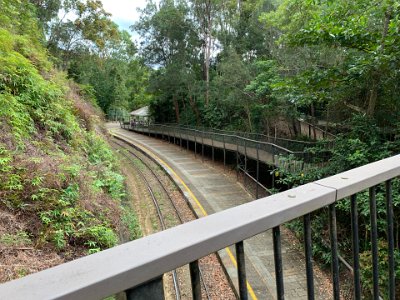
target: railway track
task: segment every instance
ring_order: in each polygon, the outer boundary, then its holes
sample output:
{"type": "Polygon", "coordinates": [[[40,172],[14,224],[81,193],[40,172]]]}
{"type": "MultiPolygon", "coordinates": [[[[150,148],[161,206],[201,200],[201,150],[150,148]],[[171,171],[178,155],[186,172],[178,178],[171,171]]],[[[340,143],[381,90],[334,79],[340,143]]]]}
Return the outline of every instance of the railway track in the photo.
{"type": "MultiPolygon", "coordinates": [[[[132,163],[145,184],[154,205],[162,230],[178,225],[171,222],[171,214],[172,212],[180,224],[193,220],[196,218],[187,203],[176,203],[165,181],[161,179],[162,175],[167,176],[153,161],[127,143],[122,140],[111,140],[114,145],[126,159],[132,163]],[[173,212],[167,209],[165,199],[167,199],[169,204],[173,208],[173,212]],[[161,195],[160,190],[155,190],[155,184],[161,189],[163,195],[161,195]],[[163,210],[167,210],[167,215],[163,215],[163,210]],[[136,163],[140,160],[141,167],[136,163]]],[[[228,283],[229,292],[226,292],[227,286],[214,287],[216,280],[220,280],[222,276],[226,276],[221,267],[215,253],[199,261],[200,277],[202,288],[203,299],[232,299],[236,298],[228,283]],[[215,268],[216,262],[220,268],[215,268]],[[204,273],[214,273],[209,275],[204,273]]],[[[178,272],[175,269],[172,273],[173,283],[175,294],[175,299],[181,299],[181,290],[179,284],[180,281],[178,272]]]]}

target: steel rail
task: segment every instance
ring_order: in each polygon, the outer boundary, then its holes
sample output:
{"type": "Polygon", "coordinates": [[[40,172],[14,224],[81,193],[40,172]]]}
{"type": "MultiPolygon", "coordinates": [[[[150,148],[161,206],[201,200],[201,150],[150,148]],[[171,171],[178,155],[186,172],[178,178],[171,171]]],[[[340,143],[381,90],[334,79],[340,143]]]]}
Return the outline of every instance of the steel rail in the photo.
{"type": "MultiPolygon", "coordinates": [[[[161,226],[162,230],[166,230],[168,228],[165,224],[163,215],[160,207],[149,182],[146,177],[143,173],[139,168],[136,168],[141,177],[144,181],[151,197],[157,213],[161,226]]],[[[180,293],[181,295],[177,277],[177,273],[176,270],[173,270],[172,273],[174,285],[175,293],[176,297],[175,298],[176,300],[180,300],[181,298],[180,293]]],[[[128,159],[133,162],[133,161],[126,153],[120,152],[122,155],[128,159]]],[[[118,143],[114,141],[111,142],[125,149],[127,148],[122,147],[119,143],[118,143]]],[[[159,180],[160,184],[162,183],[159,180]]],[[[139,159],[137,156],[136,157],[139,159]]]]}
{"type": "MultiPolygon", "coordinates": [[[[131,154],[141,161],[147,168],[158,182],[174,208],[176,214],[181,224],[183,224],[184,223],[182,218],[177,207],[171,197],[165,186],[157,175],[145,161],[132,151],[125,147],[120,145],[118,142],[112,141],[113,143],[118,145],[126,150],[131,154]]],[[[200,278],[202,282],[205,293],[208,300],[212,299],[211,298],[210,294],[209,289],[206,284],[205,279],[204,273],[199,265],[200,278]]],[[[125,145],[130,146],[131,149],[133,147],[128,144],[125,145]]],[[[123,140],[120,140],[125,143],[127,143],[123,140]]],[[[174,283],[176,278],[174,276],[174,283]]]]}

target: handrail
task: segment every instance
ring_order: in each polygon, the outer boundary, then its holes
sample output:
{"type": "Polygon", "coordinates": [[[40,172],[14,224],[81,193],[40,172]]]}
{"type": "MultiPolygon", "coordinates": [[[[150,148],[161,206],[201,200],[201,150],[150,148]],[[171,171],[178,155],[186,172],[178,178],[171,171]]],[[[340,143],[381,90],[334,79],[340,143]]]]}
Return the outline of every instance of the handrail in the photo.
{"type": "Polygon", "coordinates": [[[218,250],[246,239],[298,217],[303,216],[347,197],[396,177],[400,175],[400,154],[392,157],[376,162],[283,192],[229,209],[110,249],[70,262],[0,285],[0,298],[6,299],[98,299],[137,286],[176,268],[201,258],[218,250]]]}
{"type": "MultiPolygon", "coordinates": [[[[246,141],[259,143],[260,144],[273,146],[283,151],[285,151],[291,154],[299,153],[303,153],[301,152],[296,152],[280,146],[273,143],[260,141],[247,138],[239,135],[231,134],[223,134],[211,132],[212,133],[210,134],[214,134],[222,136],[232,137],[240,139],[246,141]]],[[[189,130],[198,132],[203,133],[210,133],[210,132],[204,131],[197,129],[187,129],[189,130]]],[[[154,124],[159,126],[172,127],[170,126],[158,124],[154,124]]]]}
{"type": "Polygon", "coordinates": [[[299,118],[298,121],[305,123],[305,124],[314,128],[317,130],[318,130],[325,136],[330,136],[332,138],[336,138],[336,135],[333,134],[316,125],[309,123],[311,122],[306,121],[306,119],[299,118]]]}
{"type": "Polygon", "coordinates": [[[265,190],[265,193],[266,191],[268,195],[272,195],[273,193],[266,187],[255,178],[247,172],[244,168],[240,167],[239,166],[239,170],[243,172],[244,176],[246,176],[250,178],[254,183],[260,187],[265,190]]]}
{"type": "MultiPolygon", "coordinates": [[[[228,134],[218,133],[200,130],[200,129],[189,128],[185,128],[185,130],[190,130],[188,131],[203,133],[217,135],[221,136],[230,137],[243,140],[243,141],[247,141],[257,143],[264,145],[268,145],[278,149],[289,154],[293,154],[293,155],[306,153],[305,152],[297,151],[293,151],[273,143],[269,142],[260,141],[251,139],[241,136],[233,134],[228,134]]],[[[140,128],[150,128],[155,126],[159,126],[169,128],[176,129],[180,129],[180,127],[179,126],[175,126],[162,124],[151,124],[147,126],[137,125],[135,125],[135,127],[140,128]]]]}
{"type": "MultiPolygon", "coordinates": [[[[210,132],[220,132],[223,134],[232,134],[238,136],[242,136],[251,135],[258,136],[269,139],[273,140],[276,144],[277,141],[282,141],[288,143],[302,144],[305,146],[315,145],[316,143],[317,142],[309,141],[305,141],[297,140],[286,138],[271,136],[259,133],[247,132],[233,131],[204,127],[199,128],[207,131],[210,132]]],[[[186,125],[175,123],[165,123],[167,124],[162,124],[164,125],[176,127],[188,128],[195,129],[199,129],[198,127],[190,125],[186,125]]]]}
{"type": "MultiPolygon", "coordinates": [[[[227,134],[205,131],[198,129],[192,128],[188,128],[174,125],[160,124],[153,124],[143,125],[137,124],[132,127],[145,132],[153,131],[154,133],[163,134],[162,130],[157,132],[157,127],[167,128],[173,130],[175,134],[180,131],[187,131],[196,132],[204,138],[206,135],[210,137],[213,135],[235,139],[242,142],[243,144],[247,142],[255,143],[259,145],[270,147],[270,151],[266,150],[274,155],[291,155],[298,159],[303,160],[306,162],[310,162],[310,160],[321,158],[318,156],[310,156],[309,152],[303,151],[294,151],[286,148],[282,146],[276,144],[272,142],[267,142],[263,141],[255,140],[245,137],[233,134],[227,134]]],[[[132,128],[130,124],[126,124],[131,128],[132,128]]],[[[239,146],[242,147],[243,145],[239,146]]],[[[275,164],[275,158],[274,161],[275,164]]]]}

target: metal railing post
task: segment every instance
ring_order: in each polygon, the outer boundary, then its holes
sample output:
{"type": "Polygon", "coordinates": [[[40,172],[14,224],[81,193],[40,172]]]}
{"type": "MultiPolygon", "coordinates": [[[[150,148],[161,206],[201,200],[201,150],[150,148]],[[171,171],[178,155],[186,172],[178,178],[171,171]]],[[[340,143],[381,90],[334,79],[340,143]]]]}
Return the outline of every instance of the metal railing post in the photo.
{"type": "Polygon", "coordinates": [[[395,300],[395,271],[394,248],[394,239],[393,218],[394,214],[393,213],[392,190],[392,183],[389,179],[386,183],[386,200],[387,222],[387,230],[388,246],[389,268],[389,300],[395,300]]]}
{"type": "Polygon", "coordinates": [[[239,295],[241,300],[247,300],[248,298],[247,283],[246,277],[245,260],[244,249],[244,245],[243,241],[242,241],[235,244],[237,263],[238,278],[239,288],[239,295]]]}
{"type": "Polygon", "coordinates": [[[214,140],[215,139],[211,138],[212,148],[212,162],[214,162],[214,140]]]}
{"type": "Polygon", "coordinates": [[[204,162],[204,133],[202,130],[201,134],[202,140],[202,162],[204,162]]]}
{"type": "Polygon", "coordinates": [[[372,187],[369,189],[370,211],[371,233],[371,248],[372,254],[373,276],[373,300],[379,300],[379,284],[378,261],[378,242],[377,219],[376,196],[376,187],[372,187]]]}
{"type": "Polygon", "coordinates": [[[336,217],[336,213],[335,204],[331,204],[330,206],[329,204],[329,221],[330,233],[331,249],[332,261],[331,265],[332,271],[333,291],[333,295],[335,300],[339,300],[340,298],[339,276],[339,272],[338,249],[337,232],[336,217]]]}
{"type": "Polygon", "coordinates": [[[259,195],[259,144],[257,144],[256,153],[257,157],[256,168],[256,182],[257,180],[256,189],[256,199],[258,199],[259,195]]]}
{"type": "Polygon", "coordinates": [[[247,151],[246,138],[244,141],[244,146],[245,158],[245,162],[244,171],[245,169],[244,176],[244,185],[246,188],[247,178],[247,172],[248,174],[247,169],[247,151]]]}
{"type": "Polygon", "coordinates": [[[359,242],[358,223],[357,200],[356,194],[351,196],[351,219],[352,235],[353,265],[354,275],[353,273],[354,291],[354,299],[358,300],[361,299],[361,287],[360,283],[359,256],[359,242]]]}
{"type": "Polygon", "coordinates": [[[139,286],[129,289],[125,291],[126,299],[129,300],[142,300],[149,299],[160,300],[164,300],[165,298],[164,293],[163,276],[161,276],[157,278],[139,286]]]}
{"type": "Polygon", "coordinates": [[[226,150],[225,139],[225,135],[223,135],[223,154],[224,166],[224,170],[225,172],[226,164],[226,150]]]}
{"type": "Polygon", "coordinates": [[[278,226],[273,228],[273,245],[274,251],[275,273],[276,279],[277,295],[277,299],[280,300],[284,300],[284,287],[283,276],[282,259],[281,246],[281,242],[280,227],[278,226]]]}
{"type": "Polygon", "coordinates": [[[313,265],[312,260],[312,245],[311,222],[311,216],[312,215],[308,214],[303,217],[304,235],[305,252],[306,260],[306,267],[307,285],[308,300],[312,300],[315,298],[314,291],[313,265]]]}
{"type": "Polygon", "coordinates": [[[195,159],[197,156],[197,138],[195,134],[194,133],[195,143],[195,149],[194,154],[195,152],[195,159]]]}
{"type": "Polygon", "coordinates": [[[236,171],[237,181],[239,178],[239,149],[238,138],[235,139],[237,139],[237,143],[236,158],[236,171]]]}
{"type": "Polygon", "coordinates": [[[197,300],[201,300],[202,295],[201,292],[200,272],[198,261],[197,259],[196,261],[189,263],[191,281],[192,289],[192,295],[193,299],[197,300]]]}

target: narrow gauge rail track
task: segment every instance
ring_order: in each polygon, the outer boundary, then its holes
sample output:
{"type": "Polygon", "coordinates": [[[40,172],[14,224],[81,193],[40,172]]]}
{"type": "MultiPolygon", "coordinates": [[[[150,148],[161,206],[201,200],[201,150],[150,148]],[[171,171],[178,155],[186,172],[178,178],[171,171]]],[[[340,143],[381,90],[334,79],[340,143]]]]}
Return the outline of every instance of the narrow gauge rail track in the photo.
{"type": "MultiPolygon", "coordinates": [[[[184,221],[176,205],[167,189],[164,184],[159,177],[147,163],[137,154],[132,151],[132,146],[123,142],[122,143],[112,140],[112,143],[118,147],[124,150],[119,153],[132,162],[133,162],[132,157],[127,154],[128,153],[140,161],[153,176],[156,180],[171,204],[172,204],[176,216],[182,225],[184,221]]],[[[139,172],[138,173],[145,183],[150,195],[158,216],[161,226],[162,230],[168,229],[165,223],[165,219],[162,212],[156,196],[150,183],[143,172],[138,168],[135,169],[139,172]]],[[[200,278],[201,282],[206,299],[211,300],[211,294],[205,280],[204,272],[199,264],[200,278]]],[[[172,273],[174,289],[177,300],[181,299],[178,276],[178,275],[175,269],[172,273]]]]}
{"type": "MultiPolygon", "coordinates": [[[[168,229],[164,221],[164,217],[161,211],[161,209],[151,186],[145,175],[143,173],[139,168],[136,168],[137,172],[138,172],[145,183],[146,185],[147,190],[148,190],[152,200],[155,208],[157,212],[157,215],[161,225],[162,230],[168,229]]],[[[181,298],[181,294],[178,281],[178,276],[176,270],[173,270],[172,273],[173,281],[175,292],[176,297],[175,298],[176,300],[180,300],[181,298]]],[[[120,153],[129,160],[132,158],[122,151],[120,153]]],[[[121,148],[127,149],[115,141],[112,141],[113,143],[114,144],[121,148]]],[[[137,158],[140,159],[134,153],[130,153],[133,155],[137,158]]],[[[163,186],[160,181],[159,181],[161,186],[163,186]]],[[[130,152],[132,151],[127,150],[130,152]]]]}

